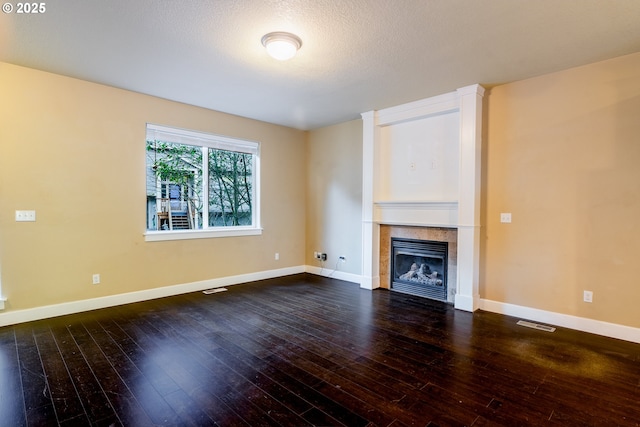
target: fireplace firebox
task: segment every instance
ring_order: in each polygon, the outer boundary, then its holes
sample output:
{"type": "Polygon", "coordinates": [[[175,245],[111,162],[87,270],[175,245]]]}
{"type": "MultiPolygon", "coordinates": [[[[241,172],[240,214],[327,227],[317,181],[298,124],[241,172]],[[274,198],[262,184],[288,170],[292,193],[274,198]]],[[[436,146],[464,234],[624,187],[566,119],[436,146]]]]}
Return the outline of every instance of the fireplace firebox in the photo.
{"type": "Polygon", "coordinates": [[[391,238],[391,277],[390,290],[447,302],[447,286],[448,246],[446,242],[409,239],[391,238]]]}

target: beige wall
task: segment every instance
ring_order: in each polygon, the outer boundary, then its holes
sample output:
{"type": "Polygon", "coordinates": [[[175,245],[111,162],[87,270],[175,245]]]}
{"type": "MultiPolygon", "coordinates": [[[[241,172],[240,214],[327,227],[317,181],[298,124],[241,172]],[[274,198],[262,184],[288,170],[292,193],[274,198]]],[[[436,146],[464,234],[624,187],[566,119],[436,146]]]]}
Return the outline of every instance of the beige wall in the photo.
{"type": "Polygon", "coordinates": [[[0,63],[0,264],[3,296],[7,298],[7,310],[30,308],[247,273],[304,265],[305,219],[305,132],[290,129],[21,67],[0,63]],[[260,141],[262,172],[262,223],[265,232],[260,236],[156,242],[145,242],[145,126],[147,122],[260,141]],[[36,223],[15,223],[15,209],[33,209],[37,211],[36,223]],[[91,282],[93,272],[101,274],[102,284],[93,286],[91,282]],[[280,252],[280,261],[274,261],[274,252],[280,252]]]}
{"type": "Polygon", "coordinates": [[[320,263],[312,257],[315,250],[329,254],[323,267],[333,270],[337,267],[339,271],[361,275],[362,211],[362,120],[355,120],[309,132],[306,166],[308,171],[307,196],[307,222],[305,259],[307,265],[321,267],[320,263]],[[338,256],[346,256],[346,263],[337,263],[338,256]]]}
{"type": "MultiPolygon", "coordinates": [[[[356,120],[307,133],[42,72],[0,63],[0,268],[3,296],[8,297],[8,310],[26,308],[305,264],[320,266],[311,256],[316,249],[330,254],[325,267],[333,269],[338,256],[345,255],[348,263],[338,265],[342,272],[361,274],[362,123],[356,120]],[[145,243],[144,132],[148,122],[262,141],[262,236],[145,243]],[[15,209],[36,209],[37,223],[15,223],[15,209]],[[100,272],[103,284],[91,286],[91,274],[100,272]],[[274,261],[274,252],[280,252],[280,261],[274,261]]],[[[485,149],[483,164],[483,239],[481,251],[481,298],[640,328],[635,306],[640,297],[640,261],[640,184],[640,53],[494,88],[486,94],[485,149]],[[500,224],[499,212],[512,212],[513,224],[500,224]],[[593,304],[581,302],[584,289],[594,291],[593,304]]]]}
{"type": "MultiPolygon", "coordinates": [[[[484,299],[640,328],[636,306],[640,293],[637,279],[640,275],[640,231],[640,135],[640,53],[494,88],[487,92],[483,165],[482,232],[480,292],[484,299]],[[512,224],[500,224],[500,212],[512,212],[512,224]],[[594,291],[594,303],[582,302],[583,290],[594,291]]],[[[361,236],[360,190],[361,180],[361,121],[355,121],[310,132],[308,145],[307,226],[306,263],[317,266],[312,257],[313,250],[326,250],[331,258],[348,249],[360,262],[361,236]],[[339,203],[335,195],[337,187],[350,195],[350,203],[339,203]]],[[[349,266],[351,273],[360,274],[360,264],[349,266]]]]}
{"type": "Polygon", "coordinates": [[[640,57],[640,53],[494,88],[488,94],[487,138],[484,171],[484,240],[482,249],[481,298],[640,328],[637,305],[640,300],[640,224],[640,57]],[[500,212],[512,212],[512,224],[500,224],[500,212]],[[590,304],[582,302],[583,290],[594,291],[594,301],[590,304]]]}

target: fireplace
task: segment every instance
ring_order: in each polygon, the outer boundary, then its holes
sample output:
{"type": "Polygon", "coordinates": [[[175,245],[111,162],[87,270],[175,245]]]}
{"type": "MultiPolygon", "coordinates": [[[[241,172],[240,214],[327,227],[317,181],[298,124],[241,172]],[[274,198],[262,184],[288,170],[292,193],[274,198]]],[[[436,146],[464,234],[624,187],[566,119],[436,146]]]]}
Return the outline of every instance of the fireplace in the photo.
{"type": "Polygon", "coordinates": [[[391,238],[391,281],[390,286],[391,290],[447,302],[448,242],[396,238],[391,238]]]}
{"type": "MultiPolygon", "coordinates": [[[[411,283],[400,283],[391,273],[392,255],[385,228],[399,228],[415,230],[416,234],[435,229],[448,229],[454,240],[429,236],[417,238],[436,241],[445,240],[449,243],[447,272],[442,271],[444,289],[438,292],[437,298],[448,292],[446,302],[454,304],[455,308],[472,312],[479,308],[480,221],[482,140],[482,110],[484,90],[480,85],[470,85],[449,93],[381,110],[363,113],[362,246],[362,270],[361,287],[368,289],[387,287],[396,290],[411,283]]],[[[391,233],[391,237],[416,238],[414,236],[398,236],[391,233]]]]}

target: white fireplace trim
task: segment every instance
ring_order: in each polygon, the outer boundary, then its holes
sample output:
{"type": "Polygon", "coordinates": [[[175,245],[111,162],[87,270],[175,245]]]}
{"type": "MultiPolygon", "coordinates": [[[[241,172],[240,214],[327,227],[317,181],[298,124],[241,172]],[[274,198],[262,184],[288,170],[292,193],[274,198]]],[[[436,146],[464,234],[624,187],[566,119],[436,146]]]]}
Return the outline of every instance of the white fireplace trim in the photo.
{"type": "Polygon", "coordinates": [[[480,218],[480,182],[482,118],[482,99],[485,89],[479,85],[471,85],[450,93],[382,110],[363,113],[363,158],[362,273],[361,288],[374,289],[380,286],[379,266],[380,260],[380,224],[401,225],[444,226],[458,229],[458,266],[455,302],[454,307],[471,312],[479,308],[480,302],[478,287],[479,276],[480,218]],[[381,152],[381,128],[391,125],[459,111],[460,130],[458,145],[459,151],[458,200],[383,200],[379,197],[381,193],[381,172],[385,160],[381,152]]]}
{"type": "MultiPolygon", "coordinates": [[[[384,109],[378,111],[379,115],[378,126],[386,126],[422,118],[435,115],[458,111],[460,106],[460,101],[458,91],[445,94],[424,99],[384,109]]],[[[474,85],[467,88],[473,88],[479,85],[474,85]]],[[[458,90],[464,90],[464,88],[458,90]]]]}
{"type": "Polygon", "coordinates": [[[378,223],[392,225],[404,225],[434,227],[448,227],[455,228],[458,223],[458,201],[404,201],[400,202],[392,201],[380,201],[374,203],[374,220],[378,223]]]}

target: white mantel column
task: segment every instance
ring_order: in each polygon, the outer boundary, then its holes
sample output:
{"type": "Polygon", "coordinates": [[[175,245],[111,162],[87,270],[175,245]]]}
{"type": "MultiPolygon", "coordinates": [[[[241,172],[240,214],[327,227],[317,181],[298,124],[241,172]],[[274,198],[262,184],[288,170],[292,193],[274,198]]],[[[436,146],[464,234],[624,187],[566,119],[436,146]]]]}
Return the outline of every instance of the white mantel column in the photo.
{"type": "Polygon", "coordinates": [[[484,88],[478,84],[458,89],[460,114],[460,153],[459,176],[458,235],[458,275],[457,292],[455,298],[455,308],[468,311],[474,311],[479,308],[479,273],[481,169],[482,129],[482,107],[484,88]]]}
{"type": "Polygon", "coordinates": [[[362,246],[363,250],[361,288],[374,289],[380,286],[379,268],[380,258],[380,225],[374,221],[374,199],[377,183],[377,178],[375,172],[377,161],[377,147],[379,143],[377,120],[377,111],[362,113],[363,125],[363,180],[362,203],[362,246]]]}

